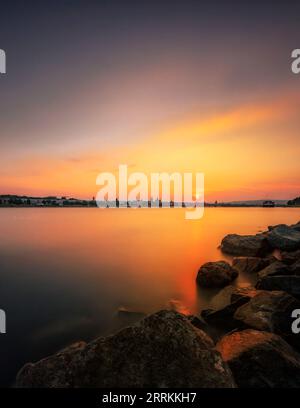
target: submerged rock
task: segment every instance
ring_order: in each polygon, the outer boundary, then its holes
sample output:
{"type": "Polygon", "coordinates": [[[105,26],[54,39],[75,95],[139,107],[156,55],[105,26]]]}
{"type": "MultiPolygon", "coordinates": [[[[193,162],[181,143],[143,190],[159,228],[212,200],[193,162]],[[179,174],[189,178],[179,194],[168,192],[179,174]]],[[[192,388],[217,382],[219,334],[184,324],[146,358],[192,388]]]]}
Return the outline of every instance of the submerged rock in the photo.
{"type": "Polygon", "coordinates": [[[282,291],[262,291],[255,296],[247,303],[238,308],[233,317],[252,329],[267,331],[283,336],[289,343],[299,346],[300,344],[300,338],[292,332],[291,328],[293,320],[291,314],[294,309],[300,309],[300,301],[287,293],[282,291]]]}
{"type": "Polygon", "coordinates": [[[219,342],[216,347],[220,352],[223,358],[229,365],[232,371],[238,386],[244,388],[262,388],[260,387],[274,388],[278,387],[283,388],[300,388],[300,355],[288,344],[279,336],[271,333],[248,329],[243,331],[237,332],[224,336],[219,342]]]}
{"type": "Polygon", "coordinates": [[[126,328],[112,336],[99,338],[88,344],[81,343],[77,346],[72,346],[58,353],[33,364],[26,364],[17,375],[16,387],[146,387],[214,387],[219,388],[236,386],[228,366],[223,361],[219,352],[215,350],[212,340],[202,331],[198,329],[189,322],[188,318],[174,311],[164,311],[148,316],[134,326],[126,328]]]}
{"type": "Polygon", "coordinates": [[[279,225],[271,230],[267,235],[268,243],[275,249],[279,249],[283,251],[293,251],[300,248],[300,232],[294,228],[284,225],[279,225]]]}
{"type": "Polygon", "coordinates": [[[300,296],[300,276],[295,275],[281,276],[268,276],[261,279],[257,282],[256,288],[267,291],[284,291],[288,293],[293,296],[298,297],[300,296]]]}
{"type": "Polygon", "coordinates": [[[285,275],[287,275],[291,273],[291,271],[288,265],[284,264],[284,263],[279,261],[275,261],[265,268],[259,272],[258,273],[258,277],[261,279],[268,276],[285,275]]]}
{"type": "Polygon", "coordinates": [[[267,239],[264,234],[251,235],[247,235],[229,234],[224,237],[221,243],[221,250],[226,253],[239,256],[262,257],[266,255],[271,249],[267,239]]]}
{"type": "Polygon", "coordinates": [[[277,260],[273,257],[264,258],[254,257],[236,257],[233,259],[232,266],[235,268],[240,272],[252,273],[256,273],[265,268],[277,260]]]}
{"type": "Polygon", "coordinates": [[[238,276],[238,272],[228,263],[224,261],[219,261],[215,262],[208,262],[202,265],[199,270],[196,280],[199,286],[209,288],[220,288],[225,286],[229,284],[238,276]]]}

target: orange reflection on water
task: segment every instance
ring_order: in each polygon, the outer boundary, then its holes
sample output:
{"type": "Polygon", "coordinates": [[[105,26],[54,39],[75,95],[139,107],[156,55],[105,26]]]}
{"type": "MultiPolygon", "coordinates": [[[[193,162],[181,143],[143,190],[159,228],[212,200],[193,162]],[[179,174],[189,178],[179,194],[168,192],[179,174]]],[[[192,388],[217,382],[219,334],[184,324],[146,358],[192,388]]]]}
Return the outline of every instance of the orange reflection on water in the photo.
{"type": "MultiPolygon", "coordinates": [[[[214,292],[200,290],[196,287],[195,280],[198,269],[203,262],[227,258],[217,249],[223,237],[228,233],[251,234],[266,229],[268,225],[282,223],[293,223],[300,220],[300,209],[272,208],[206,208],[203,219],[197,220],[185,220],[184,209],[90,209],[44,208],[24,209],[1,209],[0,213],[1,229],[0,233],[2,253],[25,259],[28,264],[32,264],[32,270],[26,270],[27,274],[41,278],[48,274],[43,268],[37,268],[35,261],[51,267],[51,279],[58,286],[61,280],[75,282],[75,291],[90,290],[90,301],[93,306],[106,302],[116,308],[122,306],[147,312],[168,306],[171,299],[193,313],[206,306],[214,292]],[[103,299],[103,291],[107,295],[103,299]]],[[[243,286],[251,283],[251,276],[241,275],[235,284],[243,286]]]]}

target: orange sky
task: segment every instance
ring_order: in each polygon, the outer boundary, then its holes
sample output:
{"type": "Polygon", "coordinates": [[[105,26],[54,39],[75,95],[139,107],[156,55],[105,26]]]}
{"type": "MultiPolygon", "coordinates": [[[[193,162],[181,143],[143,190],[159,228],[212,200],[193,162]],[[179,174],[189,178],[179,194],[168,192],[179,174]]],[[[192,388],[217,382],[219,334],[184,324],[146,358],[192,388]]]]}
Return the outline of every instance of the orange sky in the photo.
{"type": "Polygon", "coordinates": [[[88,198],[96,195],[97,189],[95,182],[98,172],[105,171],[115,172],[119,164],[128,164],[129,172],[140,171],[147,173],[165,171],[169,172],[180,171],[205,172],[205,200],[228,200],[266,198],[291,198],[300,192],[299,176],[300,172],[300,142],[297,132],[299,118],[298,111],[300,96],[291,91],[271,99],[267,98],[262,102],[240,106],[224,111],[203,115],[195,113],[162,125],[160,129],[147,128],[136,142],[119,146],[100,148],[96,146],[93,150],[83,150],[78,154],[66,158],[64,153],[33,154],[29,152],[15,162],[6,162],[5,171],[0,174],[0,182],[3,193],[12,193],[40,195],[57,194],[88,198]]]}
{"type": "Polygon", "coordinates": [[[222,201],[252,199],[290,199],[300,195],[300,134],[300,76],[291,73],[291,53],[299,32],[297,14],[291,9],[272,6],[272,20],[269,7],[249,8],[235,7],[235,13],[225,5],[214,6],[198,4],[189,5],[185,2],[172,10],[161,4],[148,3],[147,7],[101,7],[95,4],[92,8],[74,9],[71,15],[65,7],[55,14],[37,10],[38,15],[28,13],[26,26],[22,20],[16,23],[13,37],[11,27],[3,25],[3,45],[8,57],[7,75],[0,77],[0,194],[52,195],[91,198],[97,194],[96,178],[100,171],[115,172],[120,164],[127,164],[131,172],[203,172],[205,176],[205,199],[222,201]]]}

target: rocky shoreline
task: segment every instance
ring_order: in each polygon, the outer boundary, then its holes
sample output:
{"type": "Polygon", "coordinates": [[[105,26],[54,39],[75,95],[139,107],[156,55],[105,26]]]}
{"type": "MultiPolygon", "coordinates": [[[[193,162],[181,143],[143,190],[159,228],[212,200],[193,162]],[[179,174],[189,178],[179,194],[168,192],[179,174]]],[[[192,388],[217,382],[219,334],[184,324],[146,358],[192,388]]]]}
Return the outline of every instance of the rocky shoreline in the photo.
{"type": "Polygon", "coordinates": [[[223,238],[220,249],[225,253],[235,256],[231,264],[225,261],[209,262],[200,267],[196,280],[199,286],[207,288],[219,288],[229,298],[226,306],[218,310],[203,310],[200,316],[187,316],[173,310],[163,310],[148,316],[140,315],[140,321],[108,337],[101,337],[88,344],[80,342],[36,363],[28,363],[18,372],[15,387],[201,387],[205,388],[300,387],[300,335],[291,329],[296,317],[293,311],[300,310],[300,222],[291,226],[283,225],[271,226],[263,233],[245,236],[230,234],[223,238]],[[254,274],[258,283],[253,287],[239,288],[231,285],[240,272],[254,274]]]}

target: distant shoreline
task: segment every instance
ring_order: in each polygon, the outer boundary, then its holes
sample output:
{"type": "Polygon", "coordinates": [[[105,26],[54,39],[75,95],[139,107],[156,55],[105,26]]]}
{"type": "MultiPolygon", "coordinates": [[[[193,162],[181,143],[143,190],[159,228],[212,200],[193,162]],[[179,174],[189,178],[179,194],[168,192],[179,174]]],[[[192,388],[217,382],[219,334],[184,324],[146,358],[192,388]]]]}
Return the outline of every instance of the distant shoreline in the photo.
{"type": "MultiPolygon", "coordinates": [[[[28,205],[24,204],[12,205],[0,205],[0,209],[3,208],[99,208],[103,209],[116,208],[120,208],[122,209],[127,208],[131,209],[132,208],[136,209],[137,208],[151,208],[155,209],[162,208],[178,208],[176,209],[185,208],[195,208],[192,206],[181,207],[177,206],[173,206],[165,207],[167,206],[153,207],[142,206],[138,207],[99,207],[96,205],[28,205]]],[[[205,204],[204,207],[207,208],[300,208],[300,205],[276,205],[273,207],[264,207],[263,205],[231,204],[221,204],[217,205],[211,204],[205,204]]]]}

